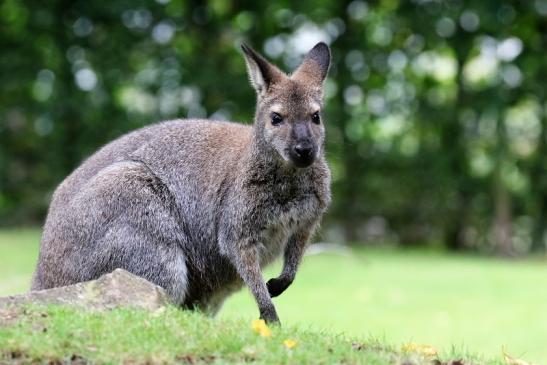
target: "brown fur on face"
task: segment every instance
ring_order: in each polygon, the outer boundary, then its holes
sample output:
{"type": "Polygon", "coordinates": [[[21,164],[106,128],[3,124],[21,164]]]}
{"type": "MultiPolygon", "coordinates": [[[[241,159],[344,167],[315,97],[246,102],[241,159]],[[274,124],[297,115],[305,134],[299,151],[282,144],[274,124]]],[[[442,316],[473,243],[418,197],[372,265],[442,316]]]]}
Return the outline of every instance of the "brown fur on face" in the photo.
{"type": "Polygon", "coordinates": [[[321,43],[311,50],[294,74],[289,77],[250,48],[244,46],[247,65],[251,82],[258,94],[257,110],[255,120],[258,136],[285,163],[299,167],[307,167],[312,164],[318,155],[322,153],[325,132],[323,123],[321,119],[322,99],[322,84],[328,70],[330,59],[330,54],[327,46],[321,43]],[[274,114],[282,118],[282,123],[273,123],[274,114]],[[302,156],[299,152],[304,151],[307,156],[302,156]]]}
{"type": "Polygon", "coordinates": [[[311,90],[299,82],[287,78],[276,88],[272,88],[268,95],[258,103],[256,123],[262,123],[263,138],[277,153],[287,163],[292,163],[291,156],[291,151],[298,144],[306,139],[313,151],[313,161],[323,147],[325,130],[321,120],[318,125],[312,121],[313,115],[321,112],[321,101],[320,94],[311,90]],[[276,113],[283,118],[283,122],[277,126],[272,123],[272,113],[276,113]],[[302,133],[298,134],[297,127],[302,133]]]}

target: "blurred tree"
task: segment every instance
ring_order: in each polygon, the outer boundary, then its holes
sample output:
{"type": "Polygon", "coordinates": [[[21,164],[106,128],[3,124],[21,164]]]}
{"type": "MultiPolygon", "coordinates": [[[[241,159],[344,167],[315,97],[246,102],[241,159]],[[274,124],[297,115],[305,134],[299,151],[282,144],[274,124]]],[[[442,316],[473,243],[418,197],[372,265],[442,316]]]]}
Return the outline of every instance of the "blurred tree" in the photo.
{"type": "Polygon", "coordinates": [[[251,122],[255,95],[247,84],[239,44],[245,40],[290,71],[310,47],[322,39],[332,45],[333,63],[326,86],[327,154],[333,170],[333,206],[324,225],[327,237],[358,242],[395,241],[401,244],[441,243],[451,250],[479,249],[508,255],[545,250],[547,214],[547,139],[546,88],[547,60],[542,56],[547,45],[547,1],[387,0],[378,2],[317,0],[261,2],[217,0],[202,2],[193,0],[119,1],[103,4],[79,0],[25,1],[3,0],[0,9],[0,225],[35,224],[43,220],[53,188],[96,148],[126,132],[155,121],[181,117],[204,117],[251,122]]]}

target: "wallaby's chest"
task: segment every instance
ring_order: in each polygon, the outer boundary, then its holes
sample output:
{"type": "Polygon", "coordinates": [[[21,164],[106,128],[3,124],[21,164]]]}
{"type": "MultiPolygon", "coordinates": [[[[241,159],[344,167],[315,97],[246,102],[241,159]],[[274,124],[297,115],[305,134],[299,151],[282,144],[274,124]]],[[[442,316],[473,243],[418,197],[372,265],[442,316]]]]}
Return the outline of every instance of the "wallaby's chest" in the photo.
{"type": "Polygon", "coordinates": [[[296,188],[289,188],[284,190],[282,189],[274,190],[266,197],[262,204],[257,206],[259,212],[257,216],[263,217],[261,224],[256,225],[257,229],[258,242],[260,242],[262,265],[267,265],[282,253],[290,237],[300,230],[306,229],[308,225],[312,224],[321,215],[320,203],[312,188],[308,189],[296,188]]]}
{"type": "Polygon", "coordinates": [[[280,212],[278,216],[273,216],[261,226],[257,233],[260,247],[262,265],[267,265],[282,253],[290,237],[299,229],[302,224],[298,217],[299,212],[293,211],[289,211],[285,212],[280,212]]]}

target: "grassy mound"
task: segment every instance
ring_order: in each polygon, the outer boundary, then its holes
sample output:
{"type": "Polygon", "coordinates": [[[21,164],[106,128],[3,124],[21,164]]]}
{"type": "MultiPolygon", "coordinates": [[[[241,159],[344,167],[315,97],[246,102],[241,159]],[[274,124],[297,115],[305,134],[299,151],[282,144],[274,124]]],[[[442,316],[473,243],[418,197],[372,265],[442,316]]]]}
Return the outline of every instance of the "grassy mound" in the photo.
{"type": "Polygon", "coordinates": [[[162,364],[234,363],[281,364],[460,364],[497,364],[455,351],[445,354],[436,354],[435,350],[426,346],[408,345],[402,348],[395,348],[376,340],[365,341],[333,334],[288,326],[270,328],[257,321],[251,323],[241,320],[212,319],[197,313],[168,308],[154,313],[125,309],[119,309],[103,313],[83,311],[64,307],[51,306],[47,307],[10,308],[0,310],[0,363],[54,363],[83,364],[87,363],[162,364]]]}

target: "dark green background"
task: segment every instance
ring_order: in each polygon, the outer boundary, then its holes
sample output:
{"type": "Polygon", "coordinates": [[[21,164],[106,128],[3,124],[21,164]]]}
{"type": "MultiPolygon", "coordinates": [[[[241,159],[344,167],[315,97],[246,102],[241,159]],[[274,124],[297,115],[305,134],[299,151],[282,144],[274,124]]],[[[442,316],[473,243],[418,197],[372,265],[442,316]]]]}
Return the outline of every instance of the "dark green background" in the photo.
{"type": "Polygon", "coordinates": [[[334,201],[323,226],[323,239],[353,242],[442,245],[452,249],[468,249],[510,255],[544,250],[547,213],[546,117],[547,35],[547,0],[511,1],[335,1],[315,0],[293,1],[127,1],[0,1],[0,226],[42,224],[53,188],[86,157],[102,145],[125,132],[156,121],[189,116],[221,118],[251,122],[256,97],[248,84],[239,44],[245,40],[288,72],[317,41],[325,40],[332,46],[333,62],[327,88],[328,158],[332,168],[334,201]]]}

